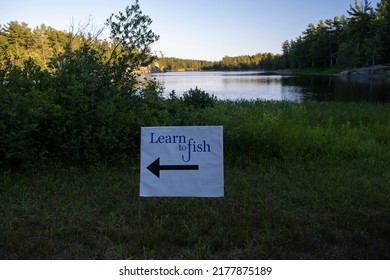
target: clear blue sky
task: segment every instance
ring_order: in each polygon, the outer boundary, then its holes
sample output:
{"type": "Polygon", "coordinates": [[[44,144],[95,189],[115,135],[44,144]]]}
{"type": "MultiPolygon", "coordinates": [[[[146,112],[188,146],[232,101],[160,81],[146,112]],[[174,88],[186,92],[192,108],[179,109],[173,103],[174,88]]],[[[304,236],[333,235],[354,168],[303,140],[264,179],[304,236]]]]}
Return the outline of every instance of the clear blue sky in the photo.
{"type": "MultiPolygon", "coordinates": [[[[282,41],[294,39],[302,33],[309,23],[317,23],[321,19],[326,19],[345,14],[354,0],[206,0],[140,0],[141,10],[153,19],[152,30],[160,36],[160,40],[153,45],[153,50],[158,53],[162,52],[166,56],[196,59],[219,60],[226,55],[231,56],[264,52],[280,53],[282,41]]],[[[0,24],[3,25],[12,20],[28,23],[31,28],[44,24],[60,30],[68,30],[73,20],[76,27],[79,23],[86,22],[89,16],[97,27],[102,27],[111,13],[116,13],[135,2],[132,0],[0,0],[0,24]]],[[[375,8],[379,0],[370,1],[375,8]]]]}

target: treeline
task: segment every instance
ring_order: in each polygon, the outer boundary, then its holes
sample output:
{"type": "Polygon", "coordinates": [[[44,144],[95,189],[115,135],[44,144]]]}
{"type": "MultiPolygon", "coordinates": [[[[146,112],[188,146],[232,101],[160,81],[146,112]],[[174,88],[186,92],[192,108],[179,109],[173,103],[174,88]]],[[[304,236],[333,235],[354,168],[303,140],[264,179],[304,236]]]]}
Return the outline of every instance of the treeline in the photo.
{"type": "Polygon", "coordinates": [[[289,41],[287,39],[282,45],[282,55],[266,53],[260,53],[252,56],[246,55],[234,57],[225,57],[219,62],[214,65],[213,68],[223,70],[243,70],[256,69],[263,70],[305,68],[345,68],[371,66],[390,62],[390,0],[381,0],[374,9],[368,0],[361,3],[356,0],[354,5],[350,5],[350,9],[347,12],[349,16],[337,16],[332,19],[320,20],[317,25],[309,24],[306,30],[297,39],[289,41]]]}
{"type": "Polygon", "coordinates": [[[182,59],[178,58],[170,57],[162,57],[157,59],[158,64],[165,70],[168,71],[181,71],[202,70],[208,70],[212,69],[215,63],[215,62],[203,60],[182,59]]]}
{"type": "Polygon", "coordinates": [[[89,32],[85,33],[84,31],[89,28],[87,24],[78,30],[62,31],[47,26],[43,24],[32,29],[24,22],[20,23],[16,21],[12,21],[0,27],[0,63],[10,63],[13,65],[23,67],[25,61],[29,59],[34,61],[40,67],[46,69],[50,68],[54,59],[59,57],[66,52],[80,49],[82,45],[86,42],[92,47],[107,56],[113,49],[115,45],[105,40],[96,39],[99,32],[89,32]]]}
{"type": "Polygon", "coordinates": [[[223,70],[227,71],[236,70],[266,70],[279,69],[282,65],[283,60],[281,55],[276,55],[269,53],[259,53],[255,55],[226,56],[220,61],[190,60],[192,59],[182,59],[170,57],[164,58],[158,58],[157,61],[161,67],[167,71],[200,70],[216,70],[214,71],[223,70]]]}
{"type": "MultiPolygon", "coordinates": [[[[368,0],[360,3],[356,0],[347,12],[348,16],[337,16],[332,19],[320,20],[317,25],[310,23],[302,35],[294,40],[286,40],[282,45],[282,54],[260,53],[254,55],[226,56],[219,61],[213,61],[182,59],[171,57],[162,57],[157,60],[161,68],[167,71],[202,70],[267,70],[291,68],[346,68],[368,66],[390,62],[390,0],[381,0],[374,9],[368,0]]],[[[19,23],[14,21],[0,27],[0,62],[23,67],[23,62],[31,58],[36,64],[45,69],[50,69],[53,58],[57,58],[63,53],[70,49],[75,50],[80,48],[87,40],[92,48],[108,59],[113,50],[118,51],[113,43],[106,40],[101,40],[92,32],[72,32],[60,31],[44,25],[32,29],[25,23],[19,23]]]]}
{"type": "Polygon", "coordinates": [[[294,40],[284,42],[282,46],[283,56],[283,64],[284,68],[304,68],[361,67],[390,62],[390,0],[381,0],[374,9],[367,0],[361,3],[356,0],[354,5],[350,5],[350,9],[347,11],[348,17],[344,16],[336,17],[332,19],[320,20],[317,25],[309,24],[303,34],[294,40]]]}
{"type": "Polygon", "coordinates": [[[370,66],[390,62],[390,0],[381,0],[374,9],[368,0],[361,3],[356,0],[347,12],[348,16],[337,16],[332,19],[320,20],[317,25],[310,23],[302,35],[294,40],[286,40],[282,45],[282,54],[260,53],[255,55],[225,56],[221,61],[215,62],[184,60],[173,58],[158,59],[168,70],[175,71],[179,69],[226,70],[264,70],[306,68],[346,68],[370,66]]]}
{"type": "Polygon", "coordinates": [[[247,55],[235,56],[231,57],[226,55],[220,62],[215,65],[216,68],[222,70],[269,70],[278,69],[282,66],[281,63],[282,62],[281,55],[269,53],[259,53],[255,55],[247,55]]]}

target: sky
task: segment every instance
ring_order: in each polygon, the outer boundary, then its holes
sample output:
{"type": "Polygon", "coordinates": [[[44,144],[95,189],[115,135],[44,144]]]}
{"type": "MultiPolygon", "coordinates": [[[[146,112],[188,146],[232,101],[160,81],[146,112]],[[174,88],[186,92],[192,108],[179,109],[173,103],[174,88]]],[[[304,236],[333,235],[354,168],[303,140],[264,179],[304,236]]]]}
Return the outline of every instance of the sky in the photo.
{"type": "MultiPolygon", "coordinates": [[[[354,0],[186,0],[139,0],[141,10],[153,20],[151,28],[156,34],[160,35],[160,40],[152,45],[152,50],[158,55],[169,57],[209,60],[215,61],[220,60],[225,56],[252,55],[265,52],[280,53],[283,41],[294,39],[301,35],[309,23],[317,24],[321,19],[325,20],[337,16],[346,15],[350,5],[354,4],[354,0]]],[[[105,21],[112,13],[116,14],[132,4],[135,0],[0,0],[0,24],[3,25],[14,20],[27,23],[31,28],[44,24],[60,30],[69,30],[72,23],[75,27],[90,22],[98,29],[104,26],[105,21]]],[[[371,0],[372,6],[375,7],[379,0],[371,0]]]]}

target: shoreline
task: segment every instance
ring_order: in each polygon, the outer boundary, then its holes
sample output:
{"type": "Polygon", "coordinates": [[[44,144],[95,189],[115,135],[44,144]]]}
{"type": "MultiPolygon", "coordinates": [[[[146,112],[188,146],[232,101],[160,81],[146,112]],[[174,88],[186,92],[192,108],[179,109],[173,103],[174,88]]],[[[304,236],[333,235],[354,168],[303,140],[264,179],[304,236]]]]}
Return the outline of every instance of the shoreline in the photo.
{"type": "Polygon", "coordinates": [[[266,70],[253,69],[249,70],[210,70],[194,69],[188,70],[180,69],[180,71],[173,71],[149,72],[149,74],[164,73],[173,73],[192,72],[196,71],[203,72],[213,72],[217,71],[232,72],[262,71],[264,75],[296,75],[319,76],[334,76],[338,77],[359,78],[381,78],[390,79],[390,64],[383,65],[379,65],[368,67],[356,68],[344,70],[325,69],[288,69],[266,70]]]}
{"type": "Polygon", "coordinates": [[[340,71],[340,70],[335,71],[334,69],[286,69],[274,70],[266,71],[267,74],[290,75],[296,75],[319,76],[330,76],[352,78],[385,78],[390,79],[390,64],[386,64],[384,65],[378,65],[369,67],[365,67],[349,69],[340,71]]]}
{"type": "Polygon", "coordinates": [[[339,73],[335,74],[335,76],[344,77],[362,77],[383,78],[390,78],[390,64],[386,64],[384,65],[377,65],[375,66],[358,68],[346,70],[339,73]]]}

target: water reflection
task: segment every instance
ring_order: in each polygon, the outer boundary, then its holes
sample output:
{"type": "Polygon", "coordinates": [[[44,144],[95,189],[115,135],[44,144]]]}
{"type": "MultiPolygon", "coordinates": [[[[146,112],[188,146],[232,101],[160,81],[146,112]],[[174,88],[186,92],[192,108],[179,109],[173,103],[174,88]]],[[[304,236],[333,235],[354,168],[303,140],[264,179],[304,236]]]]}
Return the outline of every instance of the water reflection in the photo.
{"type": "Polygon", "coordinates": [[[363,102],[361,101],[370,102],[390,102],[390,81],[383,79],[354,78],[338,77],[326,77],[304,76],[300,76],[296,77],[290,77],[282,78],[281,82],[283,88],[287,88],[290,90],[294,88],[299,88],[301,92],[302,100],[329,101],[363,102]]]}
{"type": "Polygon", "coordinates": [[[261,72],[177,72],[152,75],[152,77],[161,82],[165,89],[166,95],[173,90],[179,95],[191,88],[197,87],[216,96],[221,99],[229,99],[233,100],[240,99],[287,100],[289,101],[300,102],[308,100],[323,101],[345,101],[390,102],[390,84],[389,80],[381,79],[352,79],[335,77],[301,76],[291,76],[265,75],[261,72]]]}

